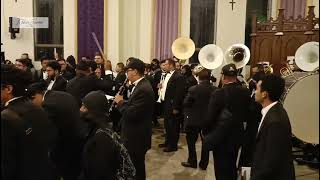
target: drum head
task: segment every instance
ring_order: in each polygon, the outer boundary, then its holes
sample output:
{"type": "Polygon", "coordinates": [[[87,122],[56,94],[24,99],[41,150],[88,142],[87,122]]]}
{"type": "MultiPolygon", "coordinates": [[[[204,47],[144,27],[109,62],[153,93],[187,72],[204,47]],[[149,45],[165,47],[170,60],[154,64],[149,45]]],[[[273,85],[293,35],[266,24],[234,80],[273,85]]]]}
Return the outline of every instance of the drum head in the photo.
{"type": "Polygon", "coordinates": [[[290,87],[287,92],[284,98],[284,102],[283,104],[288,114],[292,128],[292,133],[299,139],[308,143],[319,144],[319,74],[314,74],[312,75],[308,75],[301,78],[290,87]]]}

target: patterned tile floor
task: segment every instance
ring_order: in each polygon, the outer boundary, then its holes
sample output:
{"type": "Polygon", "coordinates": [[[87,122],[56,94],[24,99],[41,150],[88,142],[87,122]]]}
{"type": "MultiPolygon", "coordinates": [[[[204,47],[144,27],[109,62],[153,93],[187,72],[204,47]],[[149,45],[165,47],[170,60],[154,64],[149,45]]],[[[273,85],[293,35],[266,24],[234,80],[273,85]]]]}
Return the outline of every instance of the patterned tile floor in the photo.
{"type": "MultiPolygon", "coordinates": [[[[152,149],[147,152],[146,159],[146,163],[147,179],[150,180],[215,180],[214,173],[214,169],[213,165],[212,154],[210,154],[210,161],[207,170],[205,171],[199,169],[185,168],[179,164],[187,159],[187,146],[186,141],[185,134],[180,135],[179,143],[179,147],[178,151],[170,153],[166,153],[162,152],[162,149],[157,148],[158,144],[163,143],[164,137],[160,136],[163,134],[163,128],[157,128],[153,130],[152,149]]],[[[319,170],[312,169],[307,166],[303,166],[295,164],[296,176],[296,180],[319,180],[319,170]]],[[[197,149],[198,157],[200,157],[200,137],[197,143],[197,149]]]]}

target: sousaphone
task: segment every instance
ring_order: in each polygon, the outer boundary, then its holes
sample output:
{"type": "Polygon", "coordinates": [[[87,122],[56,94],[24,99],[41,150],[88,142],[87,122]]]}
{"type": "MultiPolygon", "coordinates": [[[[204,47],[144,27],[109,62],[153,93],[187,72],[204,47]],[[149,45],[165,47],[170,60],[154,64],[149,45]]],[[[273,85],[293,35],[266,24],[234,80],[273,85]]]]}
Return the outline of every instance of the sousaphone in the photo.
{"type": "Polygon", "coordinates": [[[185,60],[188,59],[194,54],[195,50],[195,46],[194,41],[189,38],[185,37],[181,37],[177,39],[173,42],[173,43],[171,47],[172,52],[174,56],[181,60],[185,60]]]}
{"type": "Polygon", "coordinates": [[[212,70],[217,68],[221,66],[223,62],[223,53],[222,49],[218,46],[213,44],[209,44],[205,46],[199,51],[198,57],[199,61],[199,62],[201,65],[207,69],[212,70]]]}
{"type": "Polygon", "coordinates": [[[312,71],[316,70],[319,66],[319,42],[308,42],[299,47],[295,54],[295,62],[296,64],[301,70],[306,71],[312,71]]]}
{"type": "Polygon", "coordinates": [[[242,44],[232,44],[226,51],[224,57],[226,64],[228,64],[232,63],[236,65],[237,69],[244,67],[249,61],[250,59],[250,51],[248,47],[246,45],[242,44]]]}

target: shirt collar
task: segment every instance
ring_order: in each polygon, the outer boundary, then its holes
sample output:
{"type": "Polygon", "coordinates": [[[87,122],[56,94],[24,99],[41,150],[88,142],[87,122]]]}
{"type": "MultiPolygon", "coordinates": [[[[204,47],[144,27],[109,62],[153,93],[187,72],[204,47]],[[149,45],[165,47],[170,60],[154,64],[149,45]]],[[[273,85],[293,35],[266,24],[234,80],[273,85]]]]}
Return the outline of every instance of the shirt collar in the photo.
{"type": "Polygon", "coordinates": [[[272,103],[265,107],[261,110],[262,115],[265,116],[267,113],[278,101],[276,101],[272,103]]]}
{"type": "Polygon", "coordinates": [[[131,84],[134,84],[135,87],[144,77],[141,77],[141,78],[137,80],[133,83],[131,84]]]}
{"type": "Polygon", "coordinates": [[[9,105],[10,103],[11,102],[15,100],[23,97],[24,96],[18,96],[20,97],[15,97],[11,99],[5,103],[5,107],[9,105]]]}

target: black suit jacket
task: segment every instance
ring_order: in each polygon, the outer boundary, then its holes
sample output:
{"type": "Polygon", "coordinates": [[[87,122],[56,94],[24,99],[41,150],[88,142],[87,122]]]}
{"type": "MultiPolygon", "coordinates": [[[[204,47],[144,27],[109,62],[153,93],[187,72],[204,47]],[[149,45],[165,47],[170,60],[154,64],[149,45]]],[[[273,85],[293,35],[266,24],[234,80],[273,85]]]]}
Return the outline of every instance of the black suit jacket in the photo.
{"type": "Polygon", "coordinates": [[[49,121],[48,117],[44,110],[34,105],[27,99],[20,98],[10,102],[6,109],[1,112],[1,180],[42,180],[46,179],[50,180],[54,180],[55,175],[53,172],[53,167],[50,161],[49,155],[53,146],[54,146],[56,137],[56,131],[55,127],[51,121],[49,121]]]}
{"type": "Polygon", "coordinates": [[[180,115],[182,115],[181,112],[183,108],[183,102],[185,95],[185,80],[181,73],[174,71],[167,84],[165,93],[164,106],[164,112],[166,116],[172,116],[173,109],[180,111],[180,115]]]}
{"type": "Polygon", "coordinates": [[[251,180],[295,180],[295,175],[292,154],[292,146],[291,137],[292,139],[291,127],[288,116],[286,112],[280,103],[277,103],[268,111],[263,121],[257,136],[255,150],[252,165],[251,176],[251,180]]]}
{"type": "Polygon", "coordinates": [[[118,105],[117,107],[122,115],[121,122],[120,120],[121,126],[121,138],[123,138],[124,143],[126,147],[130,153],[146,153],[147,150],[151,148],[152,121],[152,117],[154,108],[154,94],[151,85],[147,79],[143,78],[136,86],[133,92],[129,98],[128,101],[118,105]]]}
{"type": "Polygon", "coordinates": [[[81,155],[83,146],[85,139],[85,127],[84,122],[80,121],[79,110],[75,98],[71,95],[65,92],[57,91],[52,91],[50,90],[46,92],[42,106],[46,111],[50,120],[54,123],[58,130],[58,134],[57,143],[52,154],[52,157],[59,170],[69,174],[75,175],[79,175],[80,171],[81,155]]]}
{"type": "MultiPolygon", "coordinates": [[[[53,85],[51,90],[58,91],[66,91],[67,82],[68,82],[62,75],[58,75],[60,76],[57,76],[55,81],[53,85]]],[[[50,80],[47,80],[47,84],[49,85],[50,84],[50,80]]]]}
{"type": "Polygon", "coordinates": [[[203,127],[207,113],[207,110],[210,98],[211,93],[217,89],[208,81],[205,81],[201,82],[197,85],[190,87],[186,96],[184,100],[184,105],[185,123],[186,129],[188,126],[199,127],[203,127]]]}
{"type": "Polygon", "coordinates": [[[250,95],[249,90],[243,87],[237,83],[232,83],[224,86],[223,88],[219,89],[212,93],[209,104],[208,109],[208,114],[204,129],[204,134],[211,133],[215,133],[214,144],[210,144],[215,148],[219,149],[217,148],[228,150],[238,146],[242,143],[244,132],[243,122],[244,122],[249,113],[250,95]],[[231,121],[220,118],[222,111],[226,108],[231,114],[231,121]]]}
{"type": "Polygon", "coordinates": [[[42,81],[43,79],[43,72],[44,72],[41,68],[40,70],[36,70],[34,74],[33,80],[36,82],[42,81]]]}

